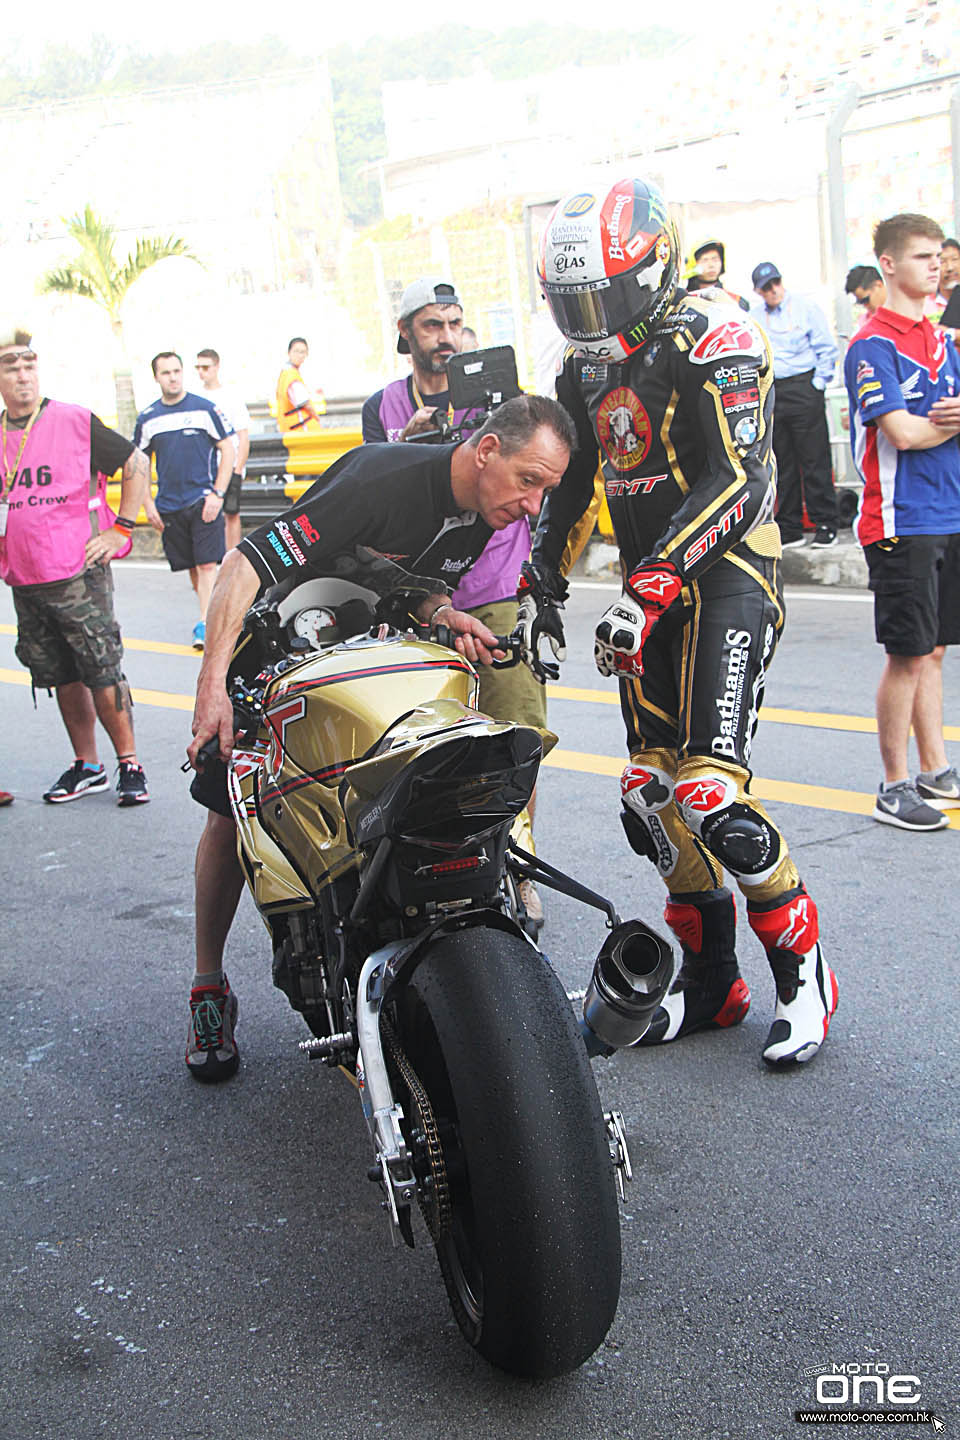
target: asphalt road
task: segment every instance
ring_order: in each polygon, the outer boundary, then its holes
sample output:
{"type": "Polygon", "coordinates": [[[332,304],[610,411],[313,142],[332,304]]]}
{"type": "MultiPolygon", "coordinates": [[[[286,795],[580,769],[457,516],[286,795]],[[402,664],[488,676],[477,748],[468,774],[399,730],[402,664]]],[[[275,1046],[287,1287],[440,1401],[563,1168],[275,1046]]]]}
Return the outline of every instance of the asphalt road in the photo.
{"type": "MultiPolygon", "coordinates": [[[[117,585],[132,685],[146,691],[134,714],[154,800],[140,811],[119,811],[110,793],[51,808],[39,796],[71,759],[53,703],[17,681],[9,592],[0,593],[1,782],[18,800],[0,816],[4,1001],[0,1092],[3,1270],[0,1435],[11,1440],[370,1437],[476,1440],[502,1436],[629,1440],[814,1439],[866,1428],[796,1423],[794,1411],[816,1405],[816,1372],[857,1365],[915,1377],[921,1402],[957,1427],[957,830],[910,836],[870,821],[879,762],[870,722],[879,663],[867,597],[829,590],[792,596],[786,637],[773,667],[753,764],[820,909],[825,946],[840,978],[840,1007],[823,1052],[809,1065],[781,1075],[759,1061],[774,998],[762,949],[741,923],[740,959],[755,1000],[743,1026],[596,1063],[603,1100],[625,1111],[636,1177],[623,1215],[624,1277],[619,1315],[602,1350],[575,1375],[544,1385],[522,1384],[491,1370],[460,1341],[423,1228],[415,1252],[393,1251],[371,1184],[366,1132],[353,1088],[296,1052],[302,1024],[271,984],[265,931],[245,899],[230,942],[229,971],[240,1000],[241,1074],[217,1090],[192,1084],[182,1062],[191,961],[193,851],[202,820],[180,773],[197,658],[136,648],[134,642],[188,644],[194,616],[186,580],[157,567],[118,568],[117,585]]],[[[578,586],[567,613],[571,653],[561,683],[593,695],[550,700],[562,754],[542,775],[537,839],[543,856],[611,895],[621,911],[661,924],[662,888],[652,868],[629,852],[617,821],[620,715],[591,661],[590,635],[605,594],[578,586]]],[[[568,986],[584,984],[604,934],[602,919],[563,897],[549,897],[544,945],[568,986]]],[[[960,668],[955,651],[946,662],[946,715],[958,716],[960,668]]],[[[933,1435],[933,1429],[898,1423],[899,1435],[933,1435]]],[[[957,729],[947,749],[960,761],[957,729]]]]}

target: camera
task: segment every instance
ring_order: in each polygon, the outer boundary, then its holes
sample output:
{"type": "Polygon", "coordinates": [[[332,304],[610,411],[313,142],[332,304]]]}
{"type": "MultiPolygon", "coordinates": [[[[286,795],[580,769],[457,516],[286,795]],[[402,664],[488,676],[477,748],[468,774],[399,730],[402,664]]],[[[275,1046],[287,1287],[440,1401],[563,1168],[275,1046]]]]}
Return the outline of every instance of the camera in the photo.
{"type": "Polygon", "coordinates": [[[446,365],[450,405],[453,411],[478,410],[483,413],[467,418],[459,427],[450,424],[447,412],[438,407],[433,416],[436,432],[413,436],[410,440],[423,443],[459,443],[471,433],[482,426],[489,414],[507,400],[522,394],[518,381],[515,352],[511,345],[503,345],[452,355],[446,365]]]}

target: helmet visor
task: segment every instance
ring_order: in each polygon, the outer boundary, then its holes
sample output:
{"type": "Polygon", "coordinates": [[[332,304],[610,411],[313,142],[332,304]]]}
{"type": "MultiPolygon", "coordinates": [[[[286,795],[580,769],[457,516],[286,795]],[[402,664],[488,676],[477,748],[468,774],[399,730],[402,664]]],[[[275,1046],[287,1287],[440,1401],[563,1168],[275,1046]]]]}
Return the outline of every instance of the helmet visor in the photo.
{"type": "Polygon", "coordinates": [[[594,341],[625,333],[647,315],[655,303],[666,267],[651,250],[649,263],[624,275],[610,277],[587,283],[565,285],[547,281],[542,282],[544,293],[558,327],[571,340],[594,341]]]}

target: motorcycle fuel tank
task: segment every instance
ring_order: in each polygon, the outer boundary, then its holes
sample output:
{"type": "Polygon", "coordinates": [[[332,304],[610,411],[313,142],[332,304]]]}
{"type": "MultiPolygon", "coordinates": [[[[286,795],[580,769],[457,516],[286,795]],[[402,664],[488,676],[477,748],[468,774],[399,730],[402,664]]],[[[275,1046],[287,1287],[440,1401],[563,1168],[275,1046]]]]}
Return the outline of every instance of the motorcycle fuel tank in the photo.
{"type": "Polygon", "coordinates": [[[346,771],[372,751],[393,723],[421,705],[449,699],[469,708],[475,700],[476,676],[471,664],[455,652],[435,644],[398,636],[380,640],[354,640],[307,659],[271,682],[265,694],[263,712],[268,752],[259,779],[259,812],[263,826],[315,892],[331,879],[358,862],[349,840],[338,792],[346,771]]]}

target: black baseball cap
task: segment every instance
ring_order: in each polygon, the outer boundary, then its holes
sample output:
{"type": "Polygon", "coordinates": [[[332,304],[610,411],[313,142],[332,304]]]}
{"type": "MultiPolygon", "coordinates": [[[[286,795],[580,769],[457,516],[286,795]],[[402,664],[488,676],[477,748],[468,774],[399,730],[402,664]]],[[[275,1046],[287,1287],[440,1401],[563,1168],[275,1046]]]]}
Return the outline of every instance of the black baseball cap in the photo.
{"type": "Polygon", "coordinates": [[[759,290],[772,281],[778,281],[782,279],[781,273],[774,263],[769,261],[758,264],[752,271],[752,283],[755,290],[759,290]]]}

